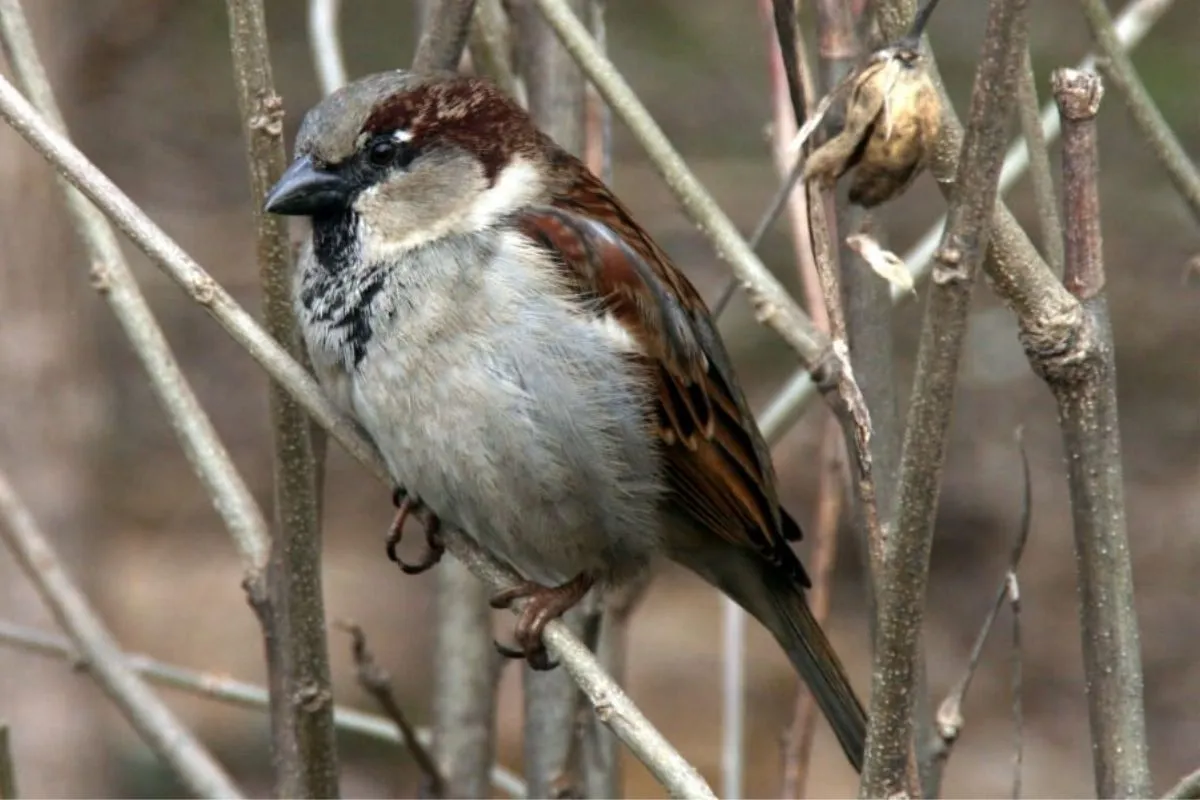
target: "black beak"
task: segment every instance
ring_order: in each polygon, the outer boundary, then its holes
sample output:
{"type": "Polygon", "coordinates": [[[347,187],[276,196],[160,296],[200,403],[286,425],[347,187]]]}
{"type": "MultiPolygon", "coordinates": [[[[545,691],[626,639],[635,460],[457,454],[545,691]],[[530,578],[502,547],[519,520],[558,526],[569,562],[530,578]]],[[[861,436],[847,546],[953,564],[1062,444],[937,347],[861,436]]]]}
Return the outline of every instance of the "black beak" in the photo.
{"type": "Polygon", "coordinates": [[[304,156],[294,161],[268,193],[265,199],[264,208],[265,212],[283,215],[310,216],[324,212],[342,210],[349,200],[350,188],[346,180],[335,173],[320,170],[313,163],[310,157],[304,156]]]}

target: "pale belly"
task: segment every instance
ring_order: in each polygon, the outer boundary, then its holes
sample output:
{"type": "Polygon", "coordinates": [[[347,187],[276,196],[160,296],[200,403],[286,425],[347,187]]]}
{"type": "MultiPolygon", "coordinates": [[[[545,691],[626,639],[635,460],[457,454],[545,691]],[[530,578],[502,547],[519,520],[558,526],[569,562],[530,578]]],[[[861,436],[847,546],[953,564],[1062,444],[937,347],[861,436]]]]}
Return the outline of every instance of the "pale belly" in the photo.
{"type": "Polygon", "coordinates": [[[503,327],[426,346],[419,355],[395,347],[379,346],[361,364],[345,386],[352,411],[381,451],[397,484],[418,497],[443,520],[460,528],[528,578],[547,584],[562,583],[585,571],[603,581],[618,580],[645,566],[659,546],[661,486],[658,452],[646,421],[646,388],[619,353],[609,347],[595,327],[565,319],[547,321],[546,330],[532,332],[524,322],[519,334],[503,327]]]}

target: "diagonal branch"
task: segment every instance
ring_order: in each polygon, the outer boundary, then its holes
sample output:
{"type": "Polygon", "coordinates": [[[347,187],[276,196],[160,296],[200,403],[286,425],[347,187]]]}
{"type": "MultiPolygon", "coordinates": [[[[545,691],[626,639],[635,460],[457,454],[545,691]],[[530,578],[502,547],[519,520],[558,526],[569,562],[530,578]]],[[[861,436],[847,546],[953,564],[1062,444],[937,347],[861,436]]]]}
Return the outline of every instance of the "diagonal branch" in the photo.
{"type": "MultiPolygon", "coordinates": [[[[51,129],[4,77],[0,75],[0,116],[95,204],[193,299],[197,301],[267,372],[296,398],[310,415],[381,481],[388,482],[387,469],[378,453],[351,421],[338,412],[307,371],[255,323],[229,294],[68,141],[51,129]]],[[[677,753],[612,680],[605,675],[590,652],[557,621],[546,628],[546,644],[581,685],[602,720],[675,796],[712,797],[711,791],[696,771],[677,753]]],[[[466,537],[451,529],[445,529],[448,548],[479,577],[497,588],[511,587],[514,577],[466,537]]]]}
{"type": "Polygon", "coordinates": [[[176,772],[188,789],[201,797],[219,798],[240,797],[240,793],[227,774],[189,730],[146,685],[129,666],[115,640],[92,609],[82,592],[73,582],[30,512],[17,495],[5,474],[0,471],[0,538],[29,578],[65,632],[71,637],[79,651],[88,661],[93,677],[149,747],[176,772]]]}
{"type": "MultiPolygon", "coordinates": [[[[274,453],[275,530],[269,559],[266,595],[251,592],[251,602],[264,627],[269,680],[272,692],[272,745],[277,795],[288,797],[333,797],[338,795],[337,757],[332,714],[332,693],[321,577],[320,482],[317,457],[324,453],[324,435],[314,429],[299,403],[274,381],[268,389],[274,453]]],[[[292,267],[285,220],[262,211],[263,198],[286,168],[282,128],[282,99],[275,93],[270,64],[263,0],[227,0],[233,66],[247,149],[265,327],[271,336],[295,357],[302,359],[291,300],[292,267]]]]}
{"type": "Polygon", "coordinates": [[[423,21],[422,32],[412,66],[413,71],[422,72],[441,70],[453,70],[457,68],[468,37],[469,27],[476,0],[434,0],[429,5],[427,18],[423,21]]]}
{"type": "Polygon", "coordinates": [[[1200,221],[1200,172],[1173,132],[1142,82],[1131,60],[1119,44],[1112,20],[1103,0],[1079,0],[1101,55],[1097,65],[1111,84],[1120,92],[1136,126],[1195,217],[1200,221]]]}
{"type": "Polygon", "coordinates": [[[895,534],[888,541],[883,579],[879,588],[879,613],[868,742],[860,797],[880,797],[917,792],[909,760],[916,677],[920,660],[920,641],[934,520],[955,393],[958,365],[967,328],[968,310],[977,271],[988,245],[1009,118],[1024,39],[1027,0],[991,0],[984,42],[972,93],[969,123],[962,145],[946,229],[939,249],[921,333],[916,372],[906,425],[898,488],[895,534]]]}
{"type": "Polygon", "coordinates": [[[308,0],[307,29],[309,44],[312,51],[312,58],[322,95],[328,95],[342,86],[347,82],[347,74],[343,52],[339,21],[342,0],[308,0]]]}

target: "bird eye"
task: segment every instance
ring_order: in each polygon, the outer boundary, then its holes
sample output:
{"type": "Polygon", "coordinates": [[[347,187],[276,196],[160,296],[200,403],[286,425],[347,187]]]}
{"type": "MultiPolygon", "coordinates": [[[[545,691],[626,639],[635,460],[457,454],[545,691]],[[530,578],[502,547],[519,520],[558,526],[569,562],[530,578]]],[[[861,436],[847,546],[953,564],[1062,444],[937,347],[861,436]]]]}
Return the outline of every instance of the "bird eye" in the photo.
{"type": "Polygon", "coordinates": [[[397,144],[390,139],[380,139],[371,144],[368,150],[368,158],[371,163],[377,166],[386,166],[390,164],[396,156],[397,149],[397,144]]]}

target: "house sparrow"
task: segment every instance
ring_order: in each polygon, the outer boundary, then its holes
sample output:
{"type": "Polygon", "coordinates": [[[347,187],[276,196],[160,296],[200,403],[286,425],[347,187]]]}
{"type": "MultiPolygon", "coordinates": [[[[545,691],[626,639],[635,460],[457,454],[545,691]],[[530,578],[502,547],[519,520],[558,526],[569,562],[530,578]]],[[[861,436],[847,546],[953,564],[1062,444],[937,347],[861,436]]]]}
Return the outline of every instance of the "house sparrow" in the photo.
{"type": "Polygon", "coordinates": [[[528,579],[495,599],[497,606],[528,597],[514,633],[533,665],[545,667],[540,631],[594,586],[612,586],[637,575],[661,552],[688,567],[735,600],[771,630],[808,684],[855,769],[861,768],[867,720],[840,663],[805,602],[808,577],[789,544],[801,531],[778,503],[771,460],[712,320],[696,290],[618,200],[583,164],[541,133],[521,107],[484,80],[447,74],[419,75],[396,71],[366,77],[339,90],[307,113],[297,138],[296,159],[265,199],[267,212],[312,218],[295,283],[296,314],[317,376],[333,400],[360,424],[389,465],[402,515],[417,507],[455,527],[528,579]]]}

